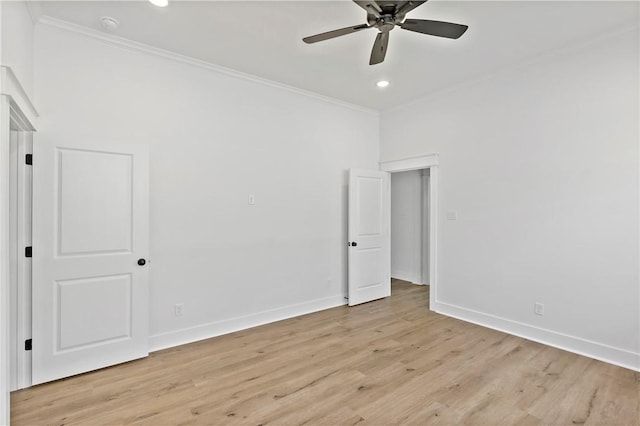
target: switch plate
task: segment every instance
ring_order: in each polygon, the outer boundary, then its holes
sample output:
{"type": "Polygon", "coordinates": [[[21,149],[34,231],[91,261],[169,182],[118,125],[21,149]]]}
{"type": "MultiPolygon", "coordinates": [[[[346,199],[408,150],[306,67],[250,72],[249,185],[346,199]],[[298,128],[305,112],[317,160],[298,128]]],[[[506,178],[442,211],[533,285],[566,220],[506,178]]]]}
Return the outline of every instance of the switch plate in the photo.
{"type": "Polygon", "coordinates": [[[248,196],[248,205],[255,205],[255,195],[252,194],[248,196]]]}
{"type": "Polygon", "coordinates": [[[534,312],[536,315],[543,316],[544,314],[544,304],[537,302],[535,303],[534,304],[534,312]]]}
{"type": "Polygon", "coordinates": [[[447,220],[453,220],[451,221],[457,220],[458,214],[457,216],[457,211],[453,210],[450,210],[446,212],[446,216],[447,220]]]}
{"type": "Polygon", "coordinates": [[[174,313],[176,317],[179,316],[183,316],[184,314],[184,304],[180,303],[174,305],[174,313]]]}

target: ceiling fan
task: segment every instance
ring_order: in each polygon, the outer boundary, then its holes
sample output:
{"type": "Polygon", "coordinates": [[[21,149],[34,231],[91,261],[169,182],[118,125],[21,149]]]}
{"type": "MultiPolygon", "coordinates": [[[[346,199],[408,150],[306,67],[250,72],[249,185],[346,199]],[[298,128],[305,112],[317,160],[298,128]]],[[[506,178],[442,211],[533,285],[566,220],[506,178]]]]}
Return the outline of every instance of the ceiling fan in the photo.
{"type": "Polygon", "coordinates": [[[404,19],[407,13],[421,5],[427,1],[389,1],[385,0],[367,1],[352,0],[367,12],[367,23],[331,31],[303,38],[304,42],[309,44],[353,33],[370,28],[377,28],[379,32],[375,40],[371,55],[369,64],[373,65],[383,62],[386,54],[389,38],[389,33],[396,25],[403,29],[424,34],[454,39],[459,38],[469,27],[465,25],[431,20],[411,19],[404,19]]]}

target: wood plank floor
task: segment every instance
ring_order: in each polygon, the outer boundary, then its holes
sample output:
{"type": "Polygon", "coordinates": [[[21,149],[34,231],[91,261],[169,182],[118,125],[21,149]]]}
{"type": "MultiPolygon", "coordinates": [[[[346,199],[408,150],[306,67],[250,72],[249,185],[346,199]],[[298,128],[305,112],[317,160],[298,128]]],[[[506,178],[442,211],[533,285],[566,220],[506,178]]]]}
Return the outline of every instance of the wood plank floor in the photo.
{"type": "Polygon", "coordinates": [[[313,425],[393,424],[556,425],[640,425],[640,378],[638,373],[427,311],[428,288],[394,280],[392,297],[351,308],[340,307],[154,353],[148,358],[12,393],[12,425],[69,424],[127,424],[174,425],[182,424],[313,425]]]}

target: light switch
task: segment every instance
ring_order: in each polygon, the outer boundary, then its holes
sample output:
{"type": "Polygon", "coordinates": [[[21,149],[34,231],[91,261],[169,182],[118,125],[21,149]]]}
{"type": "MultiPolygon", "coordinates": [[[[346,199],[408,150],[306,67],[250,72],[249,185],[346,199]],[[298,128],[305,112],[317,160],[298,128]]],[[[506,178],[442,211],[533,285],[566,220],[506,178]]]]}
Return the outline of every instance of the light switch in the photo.
{"type": "Polygon", "coordinates": [[[457,211],[453,210],[450,210],[446,212],[447,221],[448,220],[453,220],[451,221],[457,220],[457,211]]]}
{"type": "Polygon", "coordinates": [[[255,205],[255,195],[252,194],[248,196],[248,204],[251,205],[255,205]]]}

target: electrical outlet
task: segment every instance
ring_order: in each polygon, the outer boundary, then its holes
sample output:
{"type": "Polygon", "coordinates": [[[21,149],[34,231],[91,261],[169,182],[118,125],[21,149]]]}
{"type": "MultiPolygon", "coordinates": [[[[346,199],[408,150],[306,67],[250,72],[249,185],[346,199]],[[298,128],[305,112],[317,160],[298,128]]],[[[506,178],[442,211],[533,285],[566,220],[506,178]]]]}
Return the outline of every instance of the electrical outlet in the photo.
{"type": "Polygon", "coordinates": [[[174,313],[176,317],[179,316],[183,316],[184,314],[184,304],[180,303],[181,304],[175,304],[174,307],[174,313]]]}
{"type": "Polygon", "coordinates": [[[544,304],[537,302],[535,303],[534,304],[534,313],[537,315],[543,316],[544,314],[544,304]]]}
{"type": "Polygon", "coordinates": [[[255,195],[252,194],[248,196],[248,204],[251,205],[255,205],[255,195]]]}

